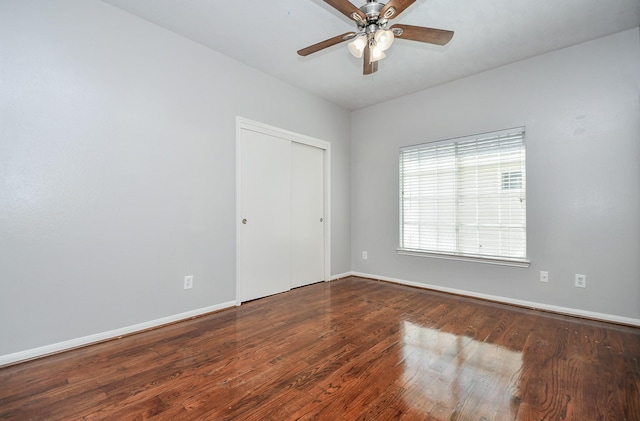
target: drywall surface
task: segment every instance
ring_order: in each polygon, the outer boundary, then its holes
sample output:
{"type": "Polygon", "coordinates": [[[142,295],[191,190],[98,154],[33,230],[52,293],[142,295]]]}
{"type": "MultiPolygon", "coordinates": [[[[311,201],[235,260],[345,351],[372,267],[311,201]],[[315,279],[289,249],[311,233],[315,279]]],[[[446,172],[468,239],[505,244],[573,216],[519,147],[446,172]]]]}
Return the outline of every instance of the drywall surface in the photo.
{"type": "Polygon", "coordinates": [[[502,67],[352,113],[352,268],[355,272],[470,292],[640,320],[640,38],[637,28],[502,67]],[[399,223],[398,152],[402,146],[463,136],[518,126],[526,126],[528,255],[531,267],[519,268],[401,255],[397,254],[399,223]],[[587,289],[574,288],[575,273],[587,275],[587,289]],[[549,271],[549,283],[538,282],[540,270],[549,271]],[[368,251],[368,260],[361,259],[362,251],[368,251]]]}
{"type": "Polygon", "coordinates": [[[0,2],[0,266],[0,356],[144,323],[230,302],[236,299],[235,127],[236,115],[328,141],[332,143],[332,273],[337,274],[350,271],[349,153],[350,113],[188,40],[97,0],[7,0],[0,2]],[[183,276],[193,275],[193,290],[183,290],[183,276]]]}

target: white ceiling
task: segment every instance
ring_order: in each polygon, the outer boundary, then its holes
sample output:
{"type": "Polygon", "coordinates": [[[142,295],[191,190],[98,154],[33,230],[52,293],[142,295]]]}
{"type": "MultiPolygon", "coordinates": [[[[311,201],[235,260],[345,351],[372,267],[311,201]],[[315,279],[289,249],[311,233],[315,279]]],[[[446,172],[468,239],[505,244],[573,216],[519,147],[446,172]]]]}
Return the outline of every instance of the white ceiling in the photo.
{"type": "MultiPolygon", "coordinates": [[[[456,31],[452,41],[444,47],[397,39],[380,64],[378,73],[363,77],[361,60],[352,57],[343,43],[306,57],[299,57],[295,51],[309,45],[355,29],[355,24],[322,0],[239,0],[233,1],[205,0],[102,0],[289,83],[351,110],[360,108],[547,52],[639,26],[640,22],[640,0],[418,0],[392,22],[446,29],[456,31]]],[[[366,0],[351,0],[359,8],[366,0]]]]}

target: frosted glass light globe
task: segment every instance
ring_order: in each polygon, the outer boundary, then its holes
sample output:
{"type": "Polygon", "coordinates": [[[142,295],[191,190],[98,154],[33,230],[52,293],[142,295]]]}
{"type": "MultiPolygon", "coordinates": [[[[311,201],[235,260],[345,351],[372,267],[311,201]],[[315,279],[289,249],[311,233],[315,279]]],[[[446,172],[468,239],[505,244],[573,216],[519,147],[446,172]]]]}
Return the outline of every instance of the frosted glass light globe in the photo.
{"type": "Polygon", "coordinates": [[[374,37],[375,38],[376,44],[381,51],[387,50],[392,44],[394,40],[394,33],[389,30],[377,30],[374,37]]]}
{"type": "Polygon", "coordinates": [[[363,53],[366,43],[366,36],[362,35],[358,35],[353,41],[348,44],[348,50],[354,57],[358,58],[362,57],[363,53]]]}

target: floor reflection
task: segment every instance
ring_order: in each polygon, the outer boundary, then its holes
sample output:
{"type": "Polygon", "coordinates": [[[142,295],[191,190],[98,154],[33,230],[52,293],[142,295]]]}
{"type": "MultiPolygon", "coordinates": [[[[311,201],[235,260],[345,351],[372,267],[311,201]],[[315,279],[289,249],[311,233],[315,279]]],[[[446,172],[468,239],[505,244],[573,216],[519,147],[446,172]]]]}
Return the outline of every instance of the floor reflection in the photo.
{"type": "Polygon", "coordinates": [[[518,401],[517,392],[518,374],[522,367],[522,354],[500,346],[422,326],[409,321],[402,321],[402,346],[404,373],[402,377],[405,401],[414,409],[436,418],[483,419],[511,419],[515,416],[513,402],[518,401]]]}

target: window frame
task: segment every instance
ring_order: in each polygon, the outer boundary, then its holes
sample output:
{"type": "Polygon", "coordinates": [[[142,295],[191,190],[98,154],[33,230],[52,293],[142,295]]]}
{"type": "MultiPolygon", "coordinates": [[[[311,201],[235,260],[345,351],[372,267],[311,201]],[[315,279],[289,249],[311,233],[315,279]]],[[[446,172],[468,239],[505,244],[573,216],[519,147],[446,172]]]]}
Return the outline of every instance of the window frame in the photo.
{"type": "MultiPolygon", "coordinates": [[[[405,146],[400,148],[398,160],[399,166],[399,232],[397,253],[403,255],[424,257],[493,264],[520,267],[528,267],[530,263],[527,254],[526,194],[526,154],[525,127],[516,127],[508,129],[500,130],[468,136],[421,143],[414,145],[405,146]],[[456,206],[455,224],[456,228],[455,240],[456,244],[455,251],[431,250],[418,249],[404,246],[404,221],[406,213],[404,213],[405,199],[403,188],[403,153],[420,149],[433,149],[438,146],[464,144],[470,141],[478,141],[489,138],[498,138],[518,134],[522,135],[522,149],[524,156],[521,169],[514,170],[510,169],[505,170],[507,174],[520,171],[521,188],[524,192],[525,214],[525,224],[524,257],[499,256],[476,254],[461,252],[457,244],[460,239],[458,234],[460,209],[456,206]]],[[[456,147],[455,159],[456,171],[458,171],[458,161],[460,157],[456,147]]],[[[456,195],[456,203],[458,200],[458,182],[456,178],[455,183],[456,195]]],[[[504,171],[499,182],[501,187],[504,187],[504,171]]],[[[516,189],[508,184],[509,189],[516,189]]]]}

